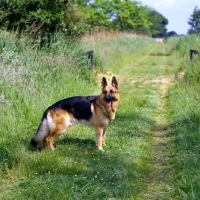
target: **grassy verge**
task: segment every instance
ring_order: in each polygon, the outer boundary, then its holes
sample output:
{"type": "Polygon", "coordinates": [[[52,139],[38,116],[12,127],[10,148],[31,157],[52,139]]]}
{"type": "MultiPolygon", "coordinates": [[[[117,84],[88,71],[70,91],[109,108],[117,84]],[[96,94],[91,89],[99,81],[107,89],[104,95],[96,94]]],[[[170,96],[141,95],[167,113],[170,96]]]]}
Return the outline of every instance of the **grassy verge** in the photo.
{"type": "Polygon", "coordinates": [[[103,69],[106,71],[112,71],[112,73],[118,74],[122,71],[129,65],[133,65],[134,54],[142,49],[143,49],[148,46],[154,42],[153,40],[147,37],[139,36],[132,34],[125,33],[123,34],[112,34],[98,33],[97,35],[93,36],[88,36],[84,38],[83,39],[81,45],[83,49],[94,50],[94,55],[98,55],[98,59],[99,59],[103,69]]]}
{"type": "Polygon", "coordinates": [[[200,185],[199,178],[200,180],[199,174],[200,170],[199,166],[200,152],[199,148],[200,134],[200,123],[199,90],[199,80],[200,76],[199,65],[199,57],[195,54],[194,60],[190,63],[189,56],[189,50],[194,49],[199,50],[199,45],[200,35],[192,35],[187,37],[180,40],[176,48],[181,52],[182,57],[179,69],[182,73],[182,77],[178,84],[170,88],[169,93],[169,100],[168,104],[169,108],[168,116],[170,120],[170,133],[173,139],[174,159],[173,161],[175,178],[175,195],[176,199],[200,199],[200,194],[199,189],[200,185]]]}
{"type": "Polygon", "coordinates": [[[176,175],[175,178],[175,194],[178,199],[197,199],[200,197],[199,186],[200,188],[199,177],[199,165],[200,153],[199,146],[200,136],[199,131],[200,120],[199,113],[200,109],[199,104],[199,85],[186,85],[183,83],[170,89],[169,109],[170,125],[170,134],[173,138],[174,150],[174,170],[176,175]]]}

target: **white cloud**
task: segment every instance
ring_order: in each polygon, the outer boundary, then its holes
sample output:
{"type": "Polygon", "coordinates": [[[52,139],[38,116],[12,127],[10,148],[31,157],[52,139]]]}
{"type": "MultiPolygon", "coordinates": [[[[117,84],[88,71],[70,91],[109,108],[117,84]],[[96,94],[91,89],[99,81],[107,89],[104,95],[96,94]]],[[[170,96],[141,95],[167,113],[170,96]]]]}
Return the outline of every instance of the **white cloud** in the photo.
{"type": "Polygon", "coordinates": [[[173,8],[177,6],[177,1],[175,0],[161,0],[156,2],[153,4],[153,8],[154,6],[157,10],[158,9],[162,7],[169,8],[173,8]]]}

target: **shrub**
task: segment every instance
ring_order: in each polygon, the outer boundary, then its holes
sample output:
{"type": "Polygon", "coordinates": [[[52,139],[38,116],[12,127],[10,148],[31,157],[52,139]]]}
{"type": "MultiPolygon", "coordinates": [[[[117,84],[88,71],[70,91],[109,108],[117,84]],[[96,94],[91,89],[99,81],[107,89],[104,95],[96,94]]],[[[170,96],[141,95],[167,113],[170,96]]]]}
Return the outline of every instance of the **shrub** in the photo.
{"type": "Polygon", "coordinates": [[[61,32],[65,33],[65,36],[75,37],[79,37],[87,31],[87,28],[84,22],[85,19],[83,14],[77,5],[68,3],[66,0],[62,1],[58,0],[21,0],[2,0],[0,3],[0,28],[5,28],[8,30],[17,31],[20,37],[22,33],[26,33],[30,36],[41,41],[50,40],[52,36],[55,32],[61,32]]]}

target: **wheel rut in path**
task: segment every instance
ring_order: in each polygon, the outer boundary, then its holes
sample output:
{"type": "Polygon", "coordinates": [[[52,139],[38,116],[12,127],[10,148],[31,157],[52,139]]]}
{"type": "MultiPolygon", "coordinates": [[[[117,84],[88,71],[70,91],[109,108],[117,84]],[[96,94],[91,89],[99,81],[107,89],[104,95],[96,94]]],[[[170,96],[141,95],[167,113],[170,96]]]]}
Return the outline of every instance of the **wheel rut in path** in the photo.
{"type": "MultiPolygon", "coordinates": [[[[151,82],[159,82],[160,84],[160,97],[158,102],[156,120],[156,126],[155,130],[153,134],[152,151],[152,156],[151,172],[148,184],[148,189],[145,195],[145,199],[154,200],[168,199],[169,195],[170,187],[167,183],[169,183],[172,178],[172,176],[171,167],[169,163],[170,155],[169,149],[170,139],[167,135],[167,129],[169,125],[167,120],[166,117],[166,97],[168,93],[168,89],[170,84],[171,84],[173,78],[171,77],[164,77],[166,78],[154,79],[156,80],[151,80],[151,82]]],[[[150,81],[146,81],[147,84],[150,81]]]]}
{"type": "Polygon", "coordinates": [[[166,56],[170,50],[169,44],[168,46],[167,44],[162,46],[162,50],[159,46],[155,46],[148,52],[146,52],[145,56],[138,57],[138,70],[139,72],[141,67],[141,73],[138,77],[131,79],[129,73],[127,73],[123,76],[123,80],[131,80],[131,84],[135,85],[137,83],[145,85],[146,88],[149,85],[154,84],[158,85],[158,97],[156,101],[156,110],[154,118],[155,123],[154,125],[153,132],[150,137],[151,142],[150,147],[151,154],[149,163],[150,169],[150,173],[146,180],[147,190],[143,192],[143,196],[144,200],[167,200],[172,199],[170,193],[172,189],[171,187],[171,183],[173,179],[173,173],[172,166],[170,161],[171,153],[170,146],[171,142],[170,141],[171,139],[168,135],[168,131],[169,123],[167,119],[167,98],[168,92],[170,85],[175,83],[175,77],[173,73],[173,66],[168,64],[170,60],[170,56],[166,56]],[[145,67],[149,65],[151,61],[155,65],[150,65],[155,69],[157,69],[159,75],[155,78],[152,74],[151,68],[145,67]],[[161,55],[158,53],[153,52],[159,52],[162,51],[162,56],[150,56],[153,55],[161,55]],[[143,77],[143,72],[145,73],[143,77]]]}

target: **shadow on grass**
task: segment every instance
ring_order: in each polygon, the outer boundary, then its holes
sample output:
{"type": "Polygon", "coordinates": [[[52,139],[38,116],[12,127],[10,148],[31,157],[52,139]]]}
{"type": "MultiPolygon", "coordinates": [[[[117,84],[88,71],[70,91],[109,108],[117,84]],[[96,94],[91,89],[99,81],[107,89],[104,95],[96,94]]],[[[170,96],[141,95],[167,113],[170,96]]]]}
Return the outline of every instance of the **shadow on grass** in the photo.
{"type": "Polygon", "coordinates": [[[79,147],[84,147],[90,145],[88,146],[92,145],[95,146],[95,144],[94,140],[90,139],[86,139],[74,138],[70,138],[66,136],[65,138],[56,142],[59,146],[60,143],[61,145],[64,144],[69,145],[73,145],[75,144],[79,147]]]}
{"type": "Polygon", "coordinates": [[[169,125],[170,132],[169,134],[174,137],[173,141],[175,145],[174,147],[178,150],[193,150],[197,147],[199,147],[200,139],[199,131],[200,125],[200,115],[198,114],[193,114],[185,118],[181,119],[174,122],[169,125]]]}
{"type": "MultiPolygon", "coordinates": [[[[84,139],[85,140],[74,138],[65,138],[59,142],[59,147],[54,152],[50,151],[35,152],[31,157],[31,151],[25,153],[30,155],[21,155],[24,156],[16,164],[16,158],[11,156],[7,156],[10,161],[10,170],[15,171],[19,165],[20,170],[18,176],[24,177],[20,181],[19,185],[15,183],[17,187],[13,186],[9,193],[15,193],[15,197],[26,197],[28,190],[30,197],[35,195],[35,198],[40,198],[45,197],[46,188],[52,188],[48,192],[49,198],[55,199],[56,195],[56,192],[59,197],[59,191],[65,191],[62,196],[62,199],[68,198],[85,199],[96,199],[115,198],[122,199],[140,196],[140,194],[146,188],[145,184],[140,181],[142,176],[146,176],[147,172],[147,169],[136,162],[130,160],[130,155],[127,159],[121,152],[113,151],[108,153],[98,151],[94,146],[94,142],[90,140],[84,139]],[[32,191],[32,188],[36,188],[37,192],[32,191]]],[[[10,150],[11,155],[14,153],[10,150]]],[[[3,155],[6,152],[2,152],[3,155]]]]}
{"type": "MultiPolygon", "coordinates": [[[[92,146],[92,144],[95,148],[95,144],[94,140],[90,139],[84,139],[68,137],[66,133],[66,136],[63,138],[59,137],[61,138],[56,138],[54,145],[55,148],[59,147],[61,145],[76,145],[77,147],[86,148],[88,147],[86,146],[92,146]]],[[[41,144],[38,144],[37,147],[33,147],[30,143],[30,141],[28,147],[27,145],[27,141],[26,139],[20,142],[27,148],[27,150],[34,152],[37,151],[41,152],[42,150],[46,149],[50,151],[51,151],[50,149],[46,148],[41,144]]]]}
{"type": "Polygon", "coordinates": [[[171,56],[171,55],[175,49],[173,48],[171,49],[166,53],[158,52],[151,53],[148,55],[153,56],[171,56]]]}
{"type": "Polygon", "coordinates": [[[151,53],[150,56],[170,56],[172,54],[170,53],[151,53]]]}
{"type": "Polygon", "coordinates": [[[149,133],[147,131],[149,130],[153,130],[155,127],[155,121],[152,120],[147,117],[144,117],[136,113],[128,114],[127,115],[119,113],[116,118],[116,120],[112,122],[111,130],[112,129],[116,130],[116,131],[119,137],[123,136],[134,137],[142,137],[149,133]]]}
{"type": "MultiPolygon", "coordinates": [[[[52,188],[48,192],[48,198],[56,199],[61,194],[59,191],[64,191],[62,194],[62,199],[103,199],[114,198],[121,199],[141,197],[146,189],[147,185],[141,179],[147,177],[149,173],[148,167],[145,163],[144,158],[137,157],[137,162],[135,159],[135,155],[121,151],[117,148],[106,148],[106,152],[97,151],[95,143],[95,138],[91,139],[84,138],[84,134],[80,136],[83,138],[77,138],[77,135],[70,134],[70,136],[63,136],[55,142],[57,147],[54,152],[43,149],[40,147],[35,149],[30,146],[30,136],[22,136],[20,139],[16,140],[16,148],[8,147],[9,151],[9,155],[6,154],[6,151],[0,151],[0,156],[10,160],[10,170],[14,171],[19,168],[18,177],[22,176],[24,178],[20,180],[20,184],[13,188],[8,192],[14,194],[15,197],[25,198],[28,192],[30,197],[45,199],[46,188],[52,188]],[[15,152],[21,152],[20,159],[16,156],[15,152]],[[37,193],[31,189],[34,187],[37,193]]],[[[128,138],[141,137],[145,132],[142,126],[144,123],[148,126],[153,126],[153,121],[140,117],[137,115],[132,116],[119,114],[114,122],[108,128],[108,134],[109,140],[113,139],[112,136],[116,134],[116,139],[120,141],[120,138],[124,137],[124,133],[128,138]],[[140,124],[136,126],[134,122],[136,120],[140,124]],[[114,132],[116,132],[109,137],[109,132],[114,132]],[[133,128],[137,132],[132,132],[133,128]]],[[[14,140],[19,136],[15,136],[14,140]]],[[[122,144],[125,146],[128,144],[122,144]]],[[[112,146],[116,143],[110,145],[112,146]]]]}

